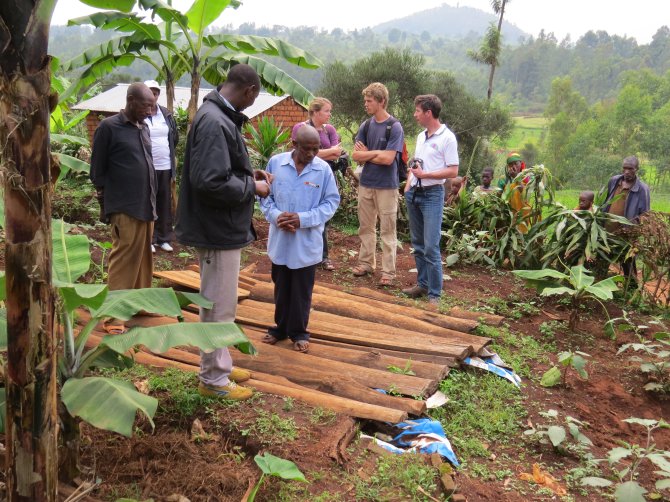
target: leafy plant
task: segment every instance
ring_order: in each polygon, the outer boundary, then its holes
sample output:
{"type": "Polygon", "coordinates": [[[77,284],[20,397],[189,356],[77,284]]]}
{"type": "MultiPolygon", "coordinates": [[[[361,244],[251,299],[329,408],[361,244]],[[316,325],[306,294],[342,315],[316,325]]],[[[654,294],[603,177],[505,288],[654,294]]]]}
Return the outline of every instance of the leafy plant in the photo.
{"type": "Polygon", "coordinates": [[[644,352],[650,359],[644,359],[634,356],[630,359],[640,363],[640,371],[648,375],[652,381],[648,382],[643,388],[649,391],[670,392],[670,333],[666,332],[658,332],[653,335],[654,341],[648,340],[641,337],[640,342],[624,344],[618,351],[617,355],[629,350],[637,352],[644,352]]]}
{"type": "MultiPolygon", "coordinates": [[[[91,368],[129,367],[134,361],[126,354],[140,344],[153,352],[164,352],[175,346],[190,345],[206,350],[235,345],[244,353],[254,353],[255,349],[235,323],[182,323],[146,328],[134,328],[122,335],[104,336],[99,344],[87,344],[95,327],[106,317],[127,321],[141,310],[181,319],[181,306],[192,303],[208,308],[212,304],[198,294],[179,292],[163,288],[109,291],[105,284],[84,284],[75,282],[88,271],[91,263],[88,238],[84,235],[67,234],[63,221],[54,220],[52,224],[53,238],[52,282],[58,293],[56,303],[57,316],[63,335],[63,352],[58,361],[58,377],[61,390],[59,412],[62,425],[61,431],[66,450],[63,465],[70,477],[78,472],[79,421],[84,420],[96,427],[130,436],[137,411],[144,415],[153,427],[153,416],[157,407],[157,399],[138,392],[131,383],[98,376],[85,376],[91,368]],[[90,318],[76,334],[75,313],[81,307],[87,308],[90,318]]],[[[0,318],[0,331],[6,346],[6,321],[3,314],[0,318]]],[[[0,300],[4,300],[4,282],[0,300]]]]}
{"type": "Polygon", "coordinates": [[[558,361],[564,368],[562,372],[557,367],[553,366],[543,375],[540,384],[545,387],[553,387],[562,381],[563,386],[567,386],[567,375],[569,368],[573,368],[579,375],[582,379],[588,379],[588,374],[585,369],[587,362],[584,357],[590,357],[589,354],[578,351],[573,352],[569,351],[565,351],[558,354],[558,361]]]}
{"type": "Polygon", "coordinates": [[[266,452],[262,455],[259,454],[254,457],[254,460],[262,472],[261,476],[249,495],[248,502],[253,502],[266,476],[275,476],[283,479],[307,482],[303,474],[294,463],[288,460],[282,459],[266,452]]]}
{"type": "Polygon", "coordinates": [[[99,29],[116,31],[120,36],[87,50],[63,65],[65,72],[83,68],[82,73],[65,95],[74,94],[83,86],[87,86],[121,66],[128,66],[138,59],[152,66],[156,72],[156,80],[165,82],[169,110],[173,109],[175,83],[186,74],[190,76],[191,96],[188,106],[188,118],[192,121],[198,106],[198,96],[202,78],[214,85],[224,81],[230,68],[239,63],[247,63],[255,69],[265,90],[274,94],[289,93],[298,103],[307,104],[312,97],[310,92],[281,69],[256,55],[274,56],[301,67],[311,69],[318,68],[321,64],[318,59],[294,46],[283,41],[267,37],[221,33],[214,34],[207,28],[222,15],[226,8],[238,8],[242,2],[235,0],[194,0],[187,12],[181,12],[161,0],[130,0],[124,3],[87,0],[89,4],[97,7],[118,9],[95,13],[68,21],[70,25],[91,25],[99,29]],[[150,20],[132,10],[136,6],[152,16],[150,20]],[[161,19],[160,25],[153,22],[156,17],[161,19]]]}
{"type": "Polygon", "coordinates": [[[400,374],[410,375],[411,376],[415,376],[415,372],[411,370],[412,364],[412,360],[408,359],[404,367],[402,368],[392,365],[387,366],[387,370],[393,373],[400,374]]]}
{"type": "Polygon", "coordinates": [[[607,224],[614,223],[630,227],[630,222],[625,218],[602,211],[605,194],[601,193],[596,201],[600,203],[595,211],[588,211],[563,209],[554,212],[532,226],[528,236],[528,246],[534,249],[539,247],[543,253],[539,258],[538,268],[556,267],[559,263],[567,266],[584,265],[593,268],[601,263],[600,268],[606,273],[609,264],[618,262],[620,258],[626,255],[630,246],[628,242],[619,235],[610,233],[607,229],[607,224]]]}
{"type": "Polygon", "coordinates": [[[620,446],[612,449],[608,452],[606,460],[601,458],[600,462],[607,462],[610,468],[612,476],[615,481],[601,477],[584,477],[581,481],[582,486],[607,487],[615,486],[614,499],[618,502],[645,502],[644,494],[648,491],[639,484],[636,478],[641,465],[651,463],[657,469],[653,472],[662,478],[656,482],[655,486],[658,491],[670,488],[670,452],[656,448],[652,434],[656,430],[670,428],[670,424],[662,420],[632,418],[622,420],[627,423],[644,427],[647,433],[646,441],[644,446],[620,441],[620,446]],[[618,467],[625,459],[625,463],[620,468],[618,467]]]}
{"type": "Polygon", "coordinates": [[[583,265],[576,265],[571,267],[564,273],[553,269],[531,270],[513,270],[514,274],[524,279],[529,287],[534,287],[542,296],[561,295],[566,295],[571,298],[569,322],[568,326],[570,330],[576,330],[579,320],[579,309],[582,302],[587,299],[594,299],[600,304],[608,317],[607,310],[601,301],[613,299],[613,292],[618,291],[617,282],[622,280],[621,276],[610,277],[596,283],[593,277],[583,265]]]}
{"type": "Polygon", "coordinates": [[[525,238],[518,228],[522,218],[521,214],[514,212],[507,202],[500,197],[486,195],[481,196],[464,191],[456,205],[452,207],[444,207],[443,232],[448,266],[452,266],[459,260],[469,263],[483,263],[491,266],[509,263],[514,266],[525,247],[525,238]]]}
{"type": "Polygon", "coordinates": [[[563,453],[568,452],[576,454],[580,457],[586,457],[590,448],[593,444],[591,440],[580,431],[580,427],[588,427],[587,423],[570,416],[566,416],[562,425],[558,420],[558,411],[551,409],[546,412],[540,412],[540,415],[554,422],[550,425],[538,425],[529,429],[524,431],[524,435],[536,438],[542,443],[550,442],[555,450],[563,453]]]}
{"type": "Polygon", "coordinates": [[[248,144],[253,163],[257,169],[265,169],[270,158],[277,153],[284,151],[290,138],[291,130],[283,128],[282,124],[276,124],[274,118],[266,116],[262,116],[258,122],[257,128],[255,128],[248,122],[244,127],[244,132],[249,138],[248,144]]]}

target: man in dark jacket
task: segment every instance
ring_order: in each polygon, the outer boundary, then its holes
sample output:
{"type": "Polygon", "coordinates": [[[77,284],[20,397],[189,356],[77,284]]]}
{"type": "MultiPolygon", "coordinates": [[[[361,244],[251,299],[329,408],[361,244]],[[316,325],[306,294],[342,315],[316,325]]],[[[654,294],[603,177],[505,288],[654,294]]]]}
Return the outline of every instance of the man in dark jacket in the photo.
{"type": "MultiPolygon", "coordinates": [[[[156,212],[156,180],[152,157],[151,139],[144,119],[150,115],[154,97],[149,88],[143,83],[133,83],[128,88],[125,109],[101,122],[94,135],[91,160],[90,178],[96,189],[101,209],[101,220],[111,224],[112,248],[109,256],[108,273],[109,290],[151,288],[152,270],[151,239],[156,212]]],[[[126,331],[123,322],[115,319],[108,319],[104,326],[109,333],[118,334],[126,331]]]]}
{"type": "MultiPolygon", "coordinates": [[[[608,183],[608,192],[604,211],[613,214],[624,217],[634,223],[639,223],[640,216],[650,210],[650,194],[649,187],[638,178],[639,162],[637,156],[630,156],[623,159],[622,174],[613,176],[608,183]]],[[[636,282],[636,273],[635,258],[631,257],[621,263],[625,277],[636,282]]],[[[607,227],[608,231],[616,231],[619,224],[615,223],[607,227]]]]}
{"type": "MultiPolygon", "coordinates": [[[[176,232],[179,243],[197,248],[200,264],[201,294],[214,303],[212,309],[201,309],[200,316],[202,322],[233,322],[235,318],[241,250],[256,238],[252,223],[255,195],[266,197],[270,192],[269,184],[271,180],[265,172],[252,170],[241,130],[247,118],[240,112],[253,104],[260,91],[260,79],[252,67],[239,63],[231,69],[219,92],[213,91],[206,96],[195,117],[188,136],[180,188],[180,195],[176,223],[176,232]]],[[[248,372],[232,366],[232,360],[227,347],[208,353],[202,352],[199,391],[202,395],[219,396],[227,399],[240,400],[250,398],[253,391],[235,384],[251,378],[248,372]]]]}

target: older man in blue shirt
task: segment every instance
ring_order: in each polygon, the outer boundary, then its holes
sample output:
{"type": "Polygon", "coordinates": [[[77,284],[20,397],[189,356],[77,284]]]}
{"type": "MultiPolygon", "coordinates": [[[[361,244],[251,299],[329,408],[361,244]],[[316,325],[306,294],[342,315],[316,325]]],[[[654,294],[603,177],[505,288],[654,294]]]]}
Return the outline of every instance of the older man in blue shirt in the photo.
{"type": "Polygon", "coordinates": [[[266,171],[274,177],[270,195],[261,200],[261,208],[267,220],[271,224],[268,241],[268,254],[272,262],[272,279],[274,283],[275,313],[276,327],[271,328],[263,339],[265,343],[273,344],[290,337],[295,351],[307,352],[309,347],[309,335],[307,328],[316,268],[322,259],[323,231],[325,224],[334,214],[339,204],[340,198],[334,176],[328,164],[317,156],[320,146],[320,140],[317,130],[307,124],[299,129],[293,141],[294,151],[275,155],[270,159],[266,171]]]}

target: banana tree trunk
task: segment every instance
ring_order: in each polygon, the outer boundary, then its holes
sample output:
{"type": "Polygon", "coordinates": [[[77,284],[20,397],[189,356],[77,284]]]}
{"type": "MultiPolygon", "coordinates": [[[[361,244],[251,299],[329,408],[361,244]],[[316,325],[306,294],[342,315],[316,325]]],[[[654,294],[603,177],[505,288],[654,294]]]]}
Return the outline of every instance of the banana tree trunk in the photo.
{"type": "Polygon", "coordinates": [[[81,420],[75,417],[72,417],[65,407],[66,406],[60,402],[58,408],[62,428],[60,434],[63,447],[59,461],[59,472],[61,480],[67,483],[71,482],[81,474],[80,465],[80,426],[81,420]]]}
{"type": "Polygon", "coordinates": [[[175,89],[175,84],[174,79],[169,73],[166,79],[166,93],[167,107],[170,112],[174,113],[175,89]]]}
{"type": "Polygon", "coordinates": [[[6,399],[7,492],[9,501],[57,501],[57,428],[56,341],[54,333],[54,308],[51,284],[51,158],[49,148],[50,78],[50,59],[47,55],[49,24],[57,0],[35,0],[30,2],[0,2],[0,161],[2,165],[5,204],[6,266],[8,357],[5,379],[6,399]]]}
{"type": "Polygon", "coordinates": [[[193,121],[199,104],[198,102],[200,82],[199,65],[197,59],[194,63],[194,68],[191,74],[191,93],[189,102],[188,107],[188,120],[189,128],[193,121]]]}

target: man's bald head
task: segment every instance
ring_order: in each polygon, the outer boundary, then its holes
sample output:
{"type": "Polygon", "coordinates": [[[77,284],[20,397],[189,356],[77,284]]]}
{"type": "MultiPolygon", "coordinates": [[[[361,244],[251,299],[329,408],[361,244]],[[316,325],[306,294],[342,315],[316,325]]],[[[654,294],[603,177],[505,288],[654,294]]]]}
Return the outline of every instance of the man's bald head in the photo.
{"type": "Polygon", "coordinates": [[[139,82],[136,82],[129,85],[126,96],[126,106],[124,111],[128,119],[135,122],[141,122],[147,117],[151,115],[151,111],[155,101],[155,98],[150,88],[143,83],[139,82]]]}
{"type": "Polygon", "coordinates": [[[318,133],[314,127],[306,124],[299,128],[293,141],[294,150],[292,155],[297,168],[300,172],[304,166],[312,162],[317,155],[320,149],[320,138],[318,133]]]}
{"type": "Polygon", "coordinates": [[[319,134],[315,128],[309,124],[305,124],[299,128],[296,134],[294,142],[300,145],[307,143],[316,141],[320,142],[319,134]]]}

